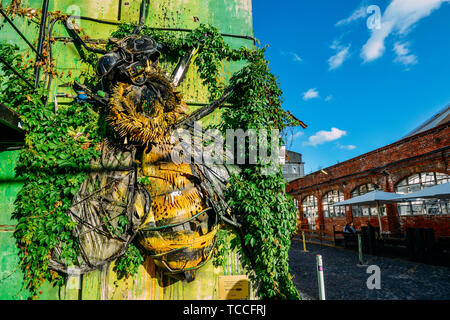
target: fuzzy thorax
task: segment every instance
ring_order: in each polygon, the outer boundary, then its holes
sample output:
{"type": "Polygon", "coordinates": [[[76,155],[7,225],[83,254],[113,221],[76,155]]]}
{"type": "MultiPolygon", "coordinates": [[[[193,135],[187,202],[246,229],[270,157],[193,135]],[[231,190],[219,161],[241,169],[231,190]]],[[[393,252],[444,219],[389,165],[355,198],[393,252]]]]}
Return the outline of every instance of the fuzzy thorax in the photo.
{"type": "Polygon", "coordinates": [[[143,86],[139,86],[128,83],[120,82],[114,86],[110,101],[110,112],[108,117],[108,121],[119,136],[133,143],[139,144],[143,146],[169,144],[170,142],[170,134],[175,124],[185,115],[186,107],[183,101],[180,93],[175,91],[172,85],[162,72],[154,69],[150,70],[146,69],[145,74],[147,81],[143,86]]]}

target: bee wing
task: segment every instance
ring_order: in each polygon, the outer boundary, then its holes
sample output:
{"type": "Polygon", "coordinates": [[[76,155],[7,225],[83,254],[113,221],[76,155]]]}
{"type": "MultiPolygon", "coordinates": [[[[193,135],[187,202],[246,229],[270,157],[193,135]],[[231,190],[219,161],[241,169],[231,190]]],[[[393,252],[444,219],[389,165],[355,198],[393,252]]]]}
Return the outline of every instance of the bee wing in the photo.
{"type": "MultiPolygon", "coordinates": [[[[121,149],[112,146],[105,142],[100,163],[96,165],[97,169],[90,172],[75,196],[68,214],[77,225],[73,232],[79,243],[81,254],[79,260],[83,261],[80,265],[81,273],[97,269],[124,254],[137,232],[138,227],[144,221],[149,211],[151,199],[144,188],[139,188],[136,183],[135,148],[121,149]],[[140,206],[142,212],[137,212],[140,206]]],[[[54,264],[58,267],[57,258],[59,250],[55,250],[54,264]]],[[[64,271],[64,262],[60,262],[57,270],[64,271]]]]}
{"type": "Polygon", "coordinates": [[[225,193],[227,187],[227,183],[233,174],[237,174],[240,169],[236,166],[221,164],[194,164],[191,165],[193,174],[198,179],[203,190],[208,194],[203,196],[209,204],[220,217],[224,221],[236,227],[240,227],[240,225],[236,220],[236,218],[231,213],[231,209],[226,200],[225,193]]]}
{"type": "MultiPolygon", "coordinates": [[[[220,132],[214,131],[209,134],[203,134],[201,127],[197,127],[192,123],[182,130],[186,131],[178,136],[174,136],[178,144],[175,153],[178,157],[179,150],[184,155],[177,160],[184,161],[190,163],[192,174],[196,177],[201,188],[204,193],[203,198],[225,222],[229,223],[235,226],[239,226],[235,218],[231,214],[231,209],[228,205],[225,196],[228,181],[233,174],[238,174],[240,170],[238,166],[232,165],[227,165],[231,162],[226,160],[230,156],[228,153],[224,154],[219,153],[218,158],[214,162],[203,158],[207,157],[207,152],[204,154],[204,146],[218,142],[221,136],[220,132]],[[184,141],[185,137],[188,140],[184,141]]],[[[219,144],[219,148],[224,147],[219,144]]]]}

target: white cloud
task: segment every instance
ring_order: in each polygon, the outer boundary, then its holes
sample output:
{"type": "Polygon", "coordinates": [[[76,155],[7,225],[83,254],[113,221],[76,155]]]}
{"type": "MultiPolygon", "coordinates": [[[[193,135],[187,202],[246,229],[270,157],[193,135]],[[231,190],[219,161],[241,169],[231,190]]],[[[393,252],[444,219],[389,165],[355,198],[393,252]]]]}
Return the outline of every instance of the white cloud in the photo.
{"type": "Polygon", "coordinates": [[[303,100],[307,101],[315,98],[319,98],[319,91],[318,93],[317,88],[312,88],[305,92],[303,94],[303,100]]]}
{"type": "Polygon", "coordinates": [[[409,51],[410,52],[408,48],[407,48],[409,45],[408,41],[407,43],[404,43],[396,42],[394,46],[394,50],[398,56],[401,56],[408,55],[409,51]]]}
{"type": "Polygon", "coordinates": [[[336,26],[339,26],[346,25],[361,18],[365,18],[367,16],[367,12],[366,11],[367,7],[365,6],[361,6],[353,12],[348,18],[344,19],[341,20],[336,23],[336,26]]]}
{"type": "Polygon", "coordinates": [[[408,49],[409,44],[408,42],[404,43],[396,42],[394,45],[393,51],[396,53],[396,57],[393,62],[400,63],[406,66],[413,65],[417,64],[418,62],[417,56],[412,54],[408,54],[410,53],[409,47],[408,49]]]}
{"type": "Polygon", "coordinates": [[[348,46],[342,46],[338,41],[334,41],[333,45],[331,47],[332,49],[337,50],[337,53],[333,56],[329,58],[328,62],[329,66],[329,70],[333,70],[339,68],[344,62],[346,60],[350,57],[350,52],[349,52],[351,45],[350,43],[348,46]]]}
{"type": "Polygon", "coordinates": [[[292,53],[292,57],[295,62],[302,62],[302,58],[297,54],[296,53],[292,53]]]}
{"type": "Polygon", "coordinates": [[[281,55],[284,56],[290,56],[292,60],[292,61],[297,62],[302,62],[303,60],[297,53],[289,51],[290,52],[281,51],[281,55]]]}
{"type": "Polygon", "coordinates": [[[331,131],[321,131],[317,132],[314,136],[309,137],[308,141],[303,143],[304,146],[315,146],[339,139],[347,134],[347,132],[339,129],[337,128],[332,128],[331,131]]]}
{"type": "Polygon", "coordinates": [[[338,143],[336,144],[339,149],[348,150],[353,150],[357,148],[355,145],[342,145],[338,143]]]}
{"type": "Polygon", "coordinates": [[[331,101],[333,99],[333,95],[328,95],[325,99],[326,102],[331,101]]]}
{"type": "Polygon", "coordinates": [[[385,39],[392,33],[403,35],[407,34],[414,26],[418,21],[430,15],[432,12],[440,7],[442,3],[450,2],[450,0],[392,0],[386,9],[381,19],[381,27],[373,30],[369,39],[363,47],[361,51],[361,56],[366,63],[380,58],[385,53],[385,39]]]}

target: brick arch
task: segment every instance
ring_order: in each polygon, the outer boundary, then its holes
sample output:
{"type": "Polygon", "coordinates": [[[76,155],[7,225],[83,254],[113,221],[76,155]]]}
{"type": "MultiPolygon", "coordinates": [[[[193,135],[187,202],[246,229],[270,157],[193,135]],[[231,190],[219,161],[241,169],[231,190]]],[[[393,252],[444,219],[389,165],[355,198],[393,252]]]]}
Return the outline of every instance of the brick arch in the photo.
{"type": "Polygon", "coordinates": [[[329,187],[323,190],[323,191],[321,190],[320,196],[320,200],[322,200],[325,195],[330,192],[333,191],[337,190],[343,192],[338,188],[335,187],[337,186],[332,186],[334,187],[329,187]]]}
{"type": "Polygon", "coordinates": [[[307,225],[311,225],[308,221],[308,220],[305,216],[305,211],[303,203],[306,199],[307,198],[313,196],[316,202],[317,208],[317,215],[316,219],[313,223],[316,227],[316,229],[320,228],[320,225],[323,224],[323,211],[320,194],[319,190],[314,190],[302,197],[302,199],[300,204],[301,210],[301,221],[302,225],[306,224],[307,225]]]}
{"type": "Polygon", "coordinates": [[[316,192],[311,192],[313,193],[308,193],[304,196],[301,195],[297,196],[297,199],[299,203],[300,219],[304,219],[303,213],[304,211],[303,205],[303,201],[308,197],[311,196],[315,196],[318,204],[319,202],[319,201],[315,193],[316,192]]]}
{"type": "Polygon", "coordinates": [[[327,193],[331,191],[337,190],[343,193],[348,189],[349,184],[347,181],[345,185],[342,183],[336,183],[326,187],[322,190],[320,190],[322,195],[322,196],[327,193]]]}
{"type": "Polygon", "coordinates": [[[371,184],[377,186],[381,191],[382,187],[379,183],[375,183],[379,181],[373,181],[376,179],[370,179],[372,180],[368,180],[365,182],[357,184],[357,185],[350,189],[350,195],[351,197],[351,193],[361,186],[371,184]]]}
{"type": "Polygon", "coordinates": [[[316,193],[314,190],[314,192],[306,194],[305,196],[301,196],[300,199],[301,199],[300,203],[302,204],[305,199],[310,196],[315,196],[318,201],[320,199],[318,198],[316,193]]]}
{"type": "Polygon", "coordinates": [[[370,183],[377,184],[377,178],[375,175],[371,175],[371,176],[364,177],[355,179],[348,181],[347,188],[350,194],[355,188],[356,188],[359,186],[370,183]]]}
{"type": "Polygon", "coordinates": [[[339,190],[340,191],[345,194],[347,191],[348,193],[349,188],[349,184],[347,182],[344,186],[344,184],[339,184],[338,188],[339,190]]]}
{"type": "MultiPolygon", "coordinates": [[[[378,221],[375,222],[376,218],[372,216],[369,217],[365,216],[355,216],[353,213],[353,209],[361,206],[355,205],[357,206],[349,206],[349,209],[347,213],[347,218],[348,222],[353,221],[358,225],[370,224],[373,223],[378,224],[378,221]]],[[[374,185],[379,188],[374,190],[384,191],[386,184],[377,183],[379,179],[383,177],[375,174],[371,179],[367,179],[360,181],[363,182],[351,189],[350,194],[350,198],[352,192],[356,189],[364,185],[370,184],[374,185]]],[[[383,205],[386,209],[386,216],[394,214],[394,212],[390,212],[391,209],[388,209],[387,205],[383,205]]],[[[386,217],[382,217],[382,220],[386,219],[386,217]]],[[[391,230],[389,227],[387,229],[391,230]]]]}
{"type": "Polygon", "coordinates": [[[332,187],[334,188],[328,188],[324,190],[320,193],[320,197],[319,200],[322,201],[325,196],[326,195],[330,192],[334,191],[338,191],[344,195],[344,199],[345,198],[345,194],[344,190],[340,189],[342,188],[336,187],[332,187]]]}
{"type": "Polygon", "coordinates": [[[376,183],[373,183],[379,187],[379,190],[383,191],[387,191],[388,190],[389,182],[389,174],[387,173],[386,175],[381,173],[375,176],[376,179],[376,183]]]}
{"type": "Polygon", "coordinates": [[[394,191],[397,184],[415,174],[424,173],[441,173],[450,176],[449,172],[446,170],[437,168],[433,170],[421,170],[420,165],[419,167],[409,168],[412,169],[403,174],[397,177],[395,178],[397,179],[392,179],[392,186],[394,189],[394,191]]]}

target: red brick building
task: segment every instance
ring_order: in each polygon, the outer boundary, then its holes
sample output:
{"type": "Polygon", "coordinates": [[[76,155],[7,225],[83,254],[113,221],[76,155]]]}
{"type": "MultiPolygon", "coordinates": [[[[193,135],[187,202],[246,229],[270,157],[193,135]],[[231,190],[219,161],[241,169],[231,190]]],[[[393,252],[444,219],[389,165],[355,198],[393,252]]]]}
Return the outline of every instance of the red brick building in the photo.
{"type": "MultiPolygon", "coordinates": [[[[399,141],[346,161],[313,173],[291,182],[286,190],[297,199],[299,208],[299,225],[303,228],[333,230],[341,231],[347,222],[353,221],[357,229],[362,225],[370,224],[375,226],[379,224],[375,208],[349,206],[345,207],[331,207],[330,204],[342,201],[361,194],[377,189],[389,192],[410,193],[431,185],[450,181],[449,163],[450,159],[450,136],[449,107],[445,110],[420,127],[408,136],[399,141]]],[[[383,214],[382,219],[383,230],[387,230],[393,234],[403,233],[407,227],[422,228],[433,228],[436,236],[450,236],[450,201],[428,200],[401,204],[389,204],[382,207],[383,214]]]]}

